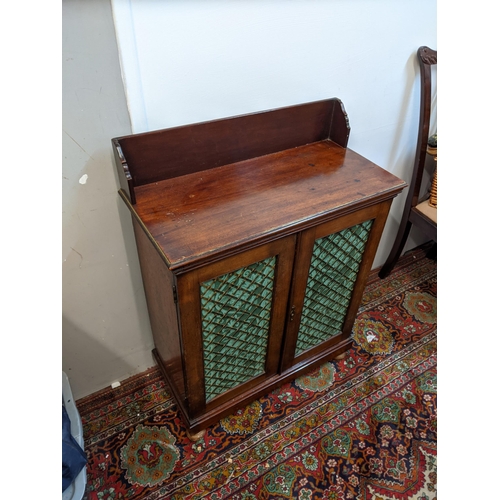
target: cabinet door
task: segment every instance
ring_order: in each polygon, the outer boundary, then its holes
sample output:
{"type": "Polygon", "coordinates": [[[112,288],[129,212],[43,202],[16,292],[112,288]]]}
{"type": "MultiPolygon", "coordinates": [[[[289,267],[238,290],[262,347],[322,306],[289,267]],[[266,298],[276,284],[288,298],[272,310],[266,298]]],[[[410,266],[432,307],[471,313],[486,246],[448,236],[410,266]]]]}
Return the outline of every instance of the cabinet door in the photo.
{"type": "Polygon", "coordinates": [[[283,356],[282,371],[302,362],[311,363],[344,344],[350,343],[350,334],[363,292],[367,275],[370,270],[390,204],[383,204],[370,207],[361,211],[317,226],[303,232],[299,235],[295,269],[290,299],[286,338],[283,356]]]}
{"type": "Polygon", "coordinates": [[[290,236],[194,270],[178,278],[179,307],[189,414],[193,416],[209,410],[250,389],[278,371],[286,316],[287,300],[291,279],[296,237],[290,236]]]}

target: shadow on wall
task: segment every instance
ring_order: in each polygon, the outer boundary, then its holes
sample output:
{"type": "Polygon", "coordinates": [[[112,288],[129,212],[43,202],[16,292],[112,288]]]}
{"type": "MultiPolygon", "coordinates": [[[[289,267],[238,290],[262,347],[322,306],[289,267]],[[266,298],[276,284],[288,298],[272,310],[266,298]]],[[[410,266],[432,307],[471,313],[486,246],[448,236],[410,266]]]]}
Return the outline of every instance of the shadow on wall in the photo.
{"type": "MultiPolygon", "coordinates": [[[[390,172],[404,180],[410,185],[413,172],[415,157],[415,150],[418,138],[420,111],[420,71],[416,51],[409,55],[404,70],[406,77],[406,84],[397,122],[399,125],[396,131],[387,163],[390,172]],[[414,132],[405,135],[404,129],[409,123],[414,132]],[[404,140],[407,144],[402,144],[404,140]]],[[[388,256],[399,228],[408,192],[408,186],[393,202],[384,230],[381,241],[374,260],[373,268],[383,265],[388,256]]],[[[413,226],[402,254],[408,250],[428,241],[427,235],[417,227],[413,226]]],[[[435,165],[433,159],[429,157],[426,164],[421,193],[429,191],[435,165]]]]}
{"type": "MultiPolygon", "coordinates": [[[[407,82],[400,114],[398,121],[399,125],[393,142],[393,146],[389,156],[388,165],[392,167],[390,171],[395,175],[403,179],[410,185],[413,172],[418,135],[419,131],[420,109],[420,71],[416,53],[412,53],[409,58],[405,67],[406,78],[407,82]],[[408,138],[409,141],[403,149],[401,143],[404,139],[404,135],[403,131],[407,122],[410,122],[414,131],[408,138]],[[397,157],[398,150],[404,152],[397,157]]],[[[429,190],[435,165],[432,157],[428,156],[426,160],[426,165],[422,184],[423,190],[429,190]]],[[[397,198],[405,198],[408,189],[405,189],[403,197],[397,198]]],[[[436,124],[432,124],[431,130],[434,130],[436,124]]],[[[435,115],[430,119],[435,121],[435,115]]]]}
{"type": "MultiPolygon", "coordinates": [[[[62,321],[62,355],[63,363],[62,370],[66,372],[70,382],[75,401],[88,395],[87,387],[97,387],[101,389],[109,386],[115,379],[117,373],[122,374],[120,381],[136,373],[137,368],[133,361],[135,352],[132,352],[128,358],[120,357],[103,343],[63,316],[62,321]],[[64,360],[71,360],[70,364],[65,364],[64,360]],[[94,373],[93,367],[99,367],[94,373]],[[98,377],[93,375],[98,372],[98,377]]],[[[150,366],[154,366],[155,362],[152,356],[150,366]]]]}
{"type": "Polygon", "coordinates": [[[391,172],[409,182],[411,175],[414,157],[414,151],[416,146],[418,133],[419,109],[419,67],[415,54],[411,54],[408,59],[404,69],[406,77],[406,83],[403,100],[401,104],[399,116],[397,122],[399,125],[396,129],[391,151],[388,158],[388,165],[393,166],[391,172]],[[414,136],[410,137],[411,143],[403,148],[401,142],[403,141],[405,125],[408,121],[412,123],[415,131],[414,136]],[[403,154],[397,157],[398,151],[403,151],[403,154]]]}
{"type": "MultiPolygon", "coordinates": [[[[80,398],[109,385],[114,381],[123,379],[145,370],[154,365],[151,353],[153,342],[141,276],[130,213],[118,194],[118,186],[110,140],[108,147],[94,150],[89,160],[82,163],[75,161],[66,165],[64,181],[63,244],[63,309],[62,352],[63,370],[67,373],[76,398],[80,398]]],[[[80,154],[75,144],[67,140],[67,156],[80,154]]]]}

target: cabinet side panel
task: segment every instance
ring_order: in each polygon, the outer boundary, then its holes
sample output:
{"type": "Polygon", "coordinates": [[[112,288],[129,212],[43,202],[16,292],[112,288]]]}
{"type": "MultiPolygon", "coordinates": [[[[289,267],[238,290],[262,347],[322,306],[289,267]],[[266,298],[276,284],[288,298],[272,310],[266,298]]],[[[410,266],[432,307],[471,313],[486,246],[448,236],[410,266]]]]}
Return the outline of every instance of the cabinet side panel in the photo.
{"type": "Polygon", "coordinates": [[[169,271],[164,262],[138,222],[133,217],[133,224],[138,251],[143,281],[155,346],[164,370],[168,373],[169,382],[173,385],[172,390],[176,391],[179,398],[184,399],[185,395],[185,389],[177,314],[177,308],[175,303],[173,289],[175,282],[173,274],[169,271]]]}

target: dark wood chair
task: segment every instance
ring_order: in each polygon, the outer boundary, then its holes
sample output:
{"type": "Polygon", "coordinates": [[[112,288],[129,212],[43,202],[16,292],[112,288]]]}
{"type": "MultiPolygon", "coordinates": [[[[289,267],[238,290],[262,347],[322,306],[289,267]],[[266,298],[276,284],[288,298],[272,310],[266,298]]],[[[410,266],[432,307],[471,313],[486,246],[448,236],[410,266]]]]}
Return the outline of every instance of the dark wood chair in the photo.
{"type": "MultiPolygon", "coordinates": [[[[420,65],[421,87],[421,95],[419,129],[412,177],[399,229],[389,256],[379,272],[379,277],[384,278],[389,275],[401,254],[413,225],[418,227],[433,241],[437,244],[437,201],[430,200],[430,193],[425,194],[423,201],[420,197],[424,168],[428,154],[432,154],[437,161],[437,147],[429,147],[429,134],[431,111],[431,100],[432,86],[431,67],[437,64],[437,52],[425,46],[418,48],[416,55],[420,65]]],[[[435,173],[433,185],[434,191],[437,191],[437,173],[435,173]]]]}

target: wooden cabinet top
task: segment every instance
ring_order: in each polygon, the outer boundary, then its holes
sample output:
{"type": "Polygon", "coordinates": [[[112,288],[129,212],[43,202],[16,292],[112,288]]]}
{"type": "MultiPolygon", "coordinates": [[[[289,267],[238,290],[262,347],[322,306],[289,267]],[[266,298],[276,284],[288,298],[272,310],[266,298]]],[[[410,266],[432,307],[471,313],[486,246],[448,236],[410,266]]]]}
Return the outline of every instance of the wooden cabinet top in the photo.
{"type": "Polygon", "coordinates": [[[348,120],[342,104],[337,98],[292,107],[113,139],[113,143],[121,185],[120,194],[143,227],[155,241],[170,269],[188,269],[275,239],[394,197],[406,186],[405,182],[346,147],[349,134],[348,120]]]}

